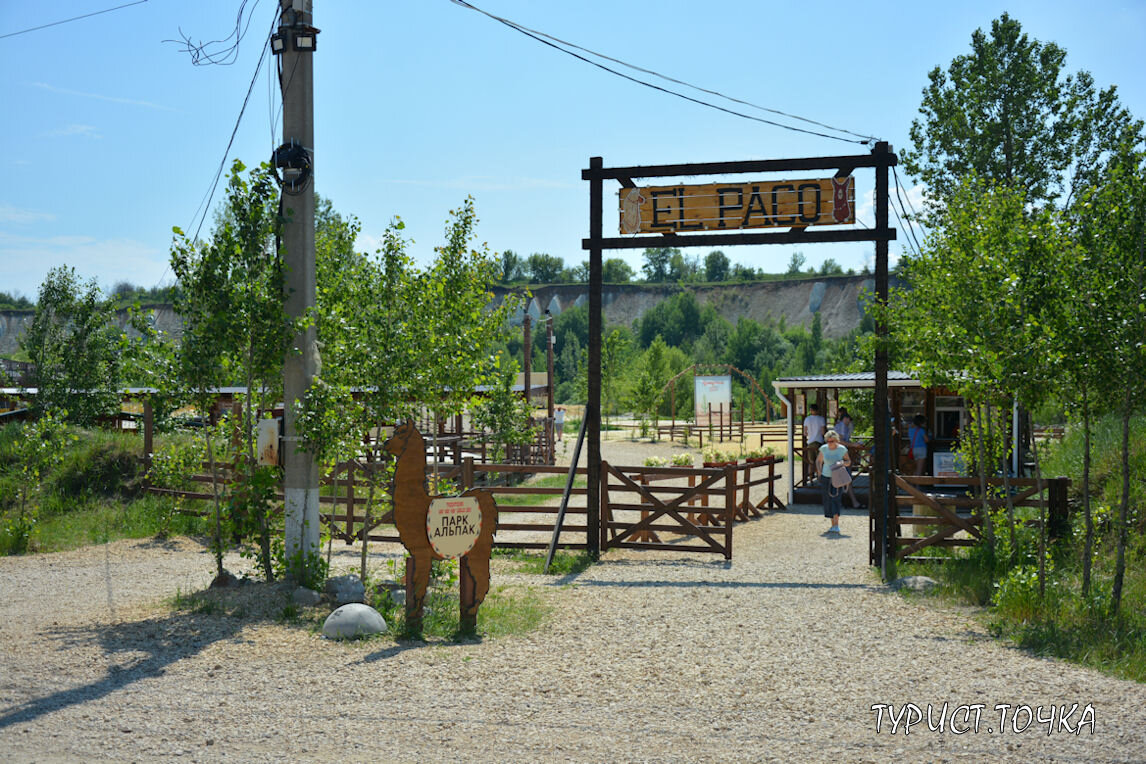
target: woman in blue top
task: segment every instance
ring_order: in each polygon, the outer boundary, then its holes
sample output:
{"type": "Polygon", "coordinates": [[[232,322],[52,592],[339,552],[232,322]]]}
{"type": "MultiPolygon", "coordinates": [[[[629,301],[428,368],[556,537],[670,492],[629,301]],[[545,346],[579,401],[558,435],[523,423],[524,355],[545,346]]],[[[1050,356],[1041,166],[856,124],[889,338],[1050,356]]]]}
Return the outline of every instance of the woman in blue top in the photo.
{"type": "Polygon", "coordinates": [[[916,415],[913,420],[913,425],[908,428],[909,443],[914,461],[914,475],[924,475],[928,454],[928,446],[930,439],[926,431],[926,419],[921,415],[916,415]]]}
{"type": "Polygon", "coordinates": [[[824,517],[831,518],[832,525],[828,533],[839,534],[839,519],[842,509],[842,488],[833,488],[831,484],[831,473],[833,465],[838,462],[842,462],[846,467],[851,465],[848,449],[839,442],[839,434],[834,430],[829,430],[825,436],[827,442],[820,447],[816,460],[816,468],[822,492],[824,517]]]}

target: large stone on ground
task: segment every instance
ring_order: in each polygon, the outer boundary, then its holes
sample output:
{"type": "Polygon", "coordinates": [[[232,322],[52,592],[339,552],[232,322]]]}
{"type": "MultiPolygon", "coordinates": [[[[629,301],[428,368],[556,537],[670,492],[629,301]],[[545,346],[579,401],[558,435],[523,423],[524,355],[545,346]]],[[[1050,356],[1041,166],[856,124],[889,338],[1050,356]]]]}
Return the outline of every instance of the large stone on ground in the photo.
{"type": "Polygon", "coordinates": [[[372,607],[359,603],[350,603],[340,607],[330,614],[323,625],[323,635],[330,639],[347,639],[367,636],[380,633],[386,629],[386,622],[380,613],[372,607]]]}
{"type": "Polygon", "coordinates": [[[365,591],[364,586],[358,576],[352,574],[326,579],[325,590],[326,594],[333,598],[337,605],[342,605],[350,603],[363,603],[365,599],[365,591]]]}
{"type": "Polygon", "coordinates": [[[299,586],[292,593],[292,601],[297,605],[305,607],[312,607],[318,604],[321,600],[321,594],[305,587],[299,586]]]}
{"type": "Polygon", "coordinates": [[[894,590],[899,591],[904,589],[914,592],[926,593],[939,586],[938,582],[929,577],[916,575],[900,578],[893,581],[888,585],[894,590]]]}

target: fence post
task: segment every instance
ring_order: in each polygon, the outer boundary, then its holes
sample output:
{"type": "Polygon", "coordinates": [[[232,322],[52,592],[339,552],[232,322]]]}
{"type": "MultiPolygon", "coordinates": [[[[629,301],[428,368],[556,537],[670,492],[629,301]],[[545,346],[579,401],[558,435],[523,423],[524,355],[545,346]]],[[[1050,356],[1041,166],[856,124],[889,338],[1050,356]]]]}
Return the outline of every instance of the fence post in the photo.
{"type": "MultiPolygon", "coordinates": [[[[600,463],[600,484],[598,516],[600,518],[598,548],[602,552],[607,550],[608,529],[612,522],[612,516],[609,507],[609,463],[603,460],[600,463]]],[[[592,508],[588,506],[589,495],[587,495],[587,511],[591,514],[592,508]]],[[[592,548],[592,540],[587,539],[592,548]]]]}
{"type": "MultiPolygon", "coordinates": [[[[355,518],[355,473],[356,461],[352,458],[346,462],[347,478],[347,491],[346,506],[347,510],[346,525],[346,535],[348,539],[353,539],[353,529],[355,518]]],[[[337,492],[334,497],[337,503],[337,492]]],[[[332,520],[332,530],[333,528],[333,518],[332,520]]],[[[337,464],[334,469],[337,470],[337,464]]]]}
{"type": "Polygon", "coordinates": [[[1050,539],[1057,539],[1068,535],[1070,531],[1068,495],[1069,478],[1061,476],[1048,481],[1048,508],[1049,512],[1048,535],[1050,539]]]}
{"type": "Polygon", "coordinates": [[[472,456],[467,456],[463,459],[461,477],[462,486],[463,490],[468,490],[474,487],[474,460],[472,456]]]}
{"type": "Polygon", "coordinates": [[[725,527],[725,559],[731,559],[732,543],[732,531],[735,520],[736,483],[735,474],[735,467],[727,464],[724,468],[725,492],[724,523],[725,527]]]}
{"type": "Polygon", "coordinates": [[[150,484],[150,471],[152,464],[154,424],[153,408],[151,402],[148,398],[144,403],[144,434],[143,441],[145,478],[146,484],[150,484]]]}

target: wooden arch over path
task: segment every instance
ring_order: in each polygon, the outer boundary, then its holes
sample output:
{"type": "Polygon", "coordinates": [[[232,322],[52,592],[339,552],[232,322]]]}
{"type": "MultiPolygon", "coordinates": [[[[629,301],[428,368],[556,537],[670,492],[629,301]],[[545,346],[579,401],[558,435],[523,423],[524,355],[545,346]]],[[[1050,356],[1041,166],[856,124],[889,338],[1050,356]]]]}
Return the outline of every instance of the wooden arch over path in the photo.
{"type": "MultiPolygon", "coordinates": [[[[581,178],[590,184],[589,237],[582,240],[582,249],[589,252],[589,304],[588,397],[584,420],[588,439],[587,490],[588,515],[587,538],[589,553],[596,558],[600,551],[601,452],[600,447],[601,405],[601,349],[603,329],[602,267],[604,250],[702,246],[711,247],[768,244],[797,244],[870,241],[875,243],[875,288],[877,302],[886,304],[888,297],[888,242],[896,238],[896,230],[889,226],[889,170],[899,162],[888,142],[877,142],[869,154],[785,159],[605,168],[602,157],[592,157],[581,178]],[[737,185],[729,183],[708,188],[708,197],[717,199],[715,207],[710,203],[707,223],[685,215],[685,187],[651,189],[647,198],[633,179],[731,175],[753,173],[800,172],[814,170],[832,170],[832,179],[825,180],[738,184],[740,194],[749,194],[742,225],[724,214],[730,206],[722,194],[737,194],[737,185]],[[858,168],[875,169],[875,227],[825,230],[815,227],[820,212],[805,214],[805,197],[814,197],[817,204],[822,196],[814,184],[826,189],[828,198],[848,186],[848,177],[858,168]],[[604,181],[616,181],[626,191],[619,217],[621,229],[630,235],[604,236],[604,181]],[[772,210],[764,212],[767,227],[792,226],[787,230],[724,233],[722,229],[747,227],[754,208],[763,211],[765,197],[770,196],[772,210]],[[777,205],[777,192],[784,188],[801,195],[796,211],[777,205]],[[651,227],[645,227],[638,212],[634,228],[631,212],[651,206],[651,227]],[[673,195],[678,200],[674,208],[668,198],[673,195]]],[[[879,527],[881,573],[886,579],[894,574],[894,555],[889,555],[888,510],[890,465],[886,450],[890,434],[887,416],[874,416],[876,449],[872,473],[872,514],[879,527]]],[[[876,322],[877,345],[874,362],[874,411],[884,411],[887,405],[888,333],[886,322],[876,322]]]]}
{"type": "MultiPolygon", "coordinates": [[[[738,374],[749,386],[751,390],[760,395],[763,401],[768,421],[773,418],[773,409],[770,397],[760,387],[754,378],[737,368],[729,364],[695,364],[674,375],[661,390],[662,397],[666,390],[670,390],[670,408],[674,422],[676,413],[675,398],[675,385],[678,379],[690,373],[695,374],[697,370],[722,369],[738,374]]],[[[755,420],[755,412],[752,419],[755,420]]]]}

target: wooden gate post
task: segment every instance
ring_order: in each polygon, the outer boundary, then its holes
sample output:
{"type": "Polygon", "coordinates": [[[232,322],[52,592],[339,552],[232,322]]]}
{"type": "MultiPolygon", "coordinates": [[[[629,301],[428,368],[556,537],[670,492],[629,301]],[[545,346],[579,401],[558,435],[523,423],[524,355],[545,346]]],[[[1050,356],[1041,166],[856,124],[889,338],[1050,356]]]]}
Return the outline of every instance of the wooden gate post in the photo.
{"type": "Polygon", "coordinates": [[[475,480],[474,465],[474,460],[472,456],[466,456],[463,461],[461,473],[461,481],[463,490],[467,490],[474,487],[475,480]]]}
{"type": "MultiPolygon", "coordinates": [[[[355,469],[356,463],[353,457],[346,462],[347,480],[346,517],[346,537],[348,541],[353,538],[353,530],[355,519],[355,469]]],[[[335,492],[335,502],[334,507],[337,508],[337,492],[335,492]]],[[[333,531],[334,521],[332,516],[331,525],[333,531]]],[[[365,533],[365,518],[363,525],[365,533]]],[[[337,470],[337,464],[334,469],[337,470]]]]}
{"type": "Polygon", "coordinates": [[[736,471],[734,465],[726,465],[724,469],[725,491],[724,521],[725,527],[725,559],[731,559],[733,525],[735,521],[736,507],[736,482],[735,477],[736,471]]]}
{"type": "Polygon", "coordinates": [[[150,484],[150,471],[152,464],[153,446],[154,424],[153,408],[150,399],[146,399],[144,403],[144,421],[143,454],[146,484],[150,484]]]}
{"type": "Polygon", "coordinates": [[[1069,478],[1061,476],[1048,481],[1048,535],[1052,540],[1067,536],[1070,531],[1068,496],[1069,478]]]}

